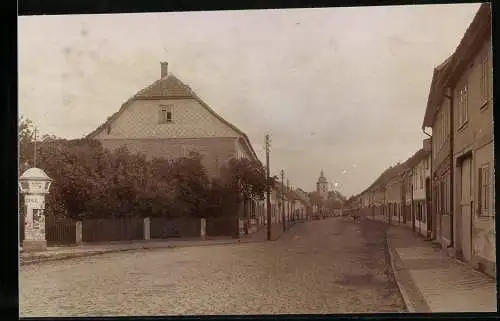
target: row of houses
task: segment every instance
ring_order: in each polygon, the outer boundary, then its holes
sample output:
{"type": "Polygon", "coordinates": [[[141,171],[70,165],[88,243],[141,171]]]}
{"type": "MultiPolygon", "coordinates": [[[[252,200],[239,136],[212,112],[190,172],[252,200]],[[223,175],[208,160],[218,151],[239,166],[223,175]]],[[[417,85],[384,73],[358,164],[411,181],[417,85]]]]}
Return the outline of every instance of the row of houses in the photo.
{"type": "Polygon", "coordinates": [[[365,214],[392,224],[403,224],[444,248],[452,255],[492,276],[496,276],[496,257],[494,181],[492,59],[491,6],[483,3],[453,54],[434,70],[422,127],[423,132],[429,136],[423,143],[423,147],[405,162],[389,168],[370,186],[356,197],[357,204],[365,214]]]}
{"type": "MultiPolygon", "coordinates": [[[[257,155],[249,139],[245,133],[219,115],[187,85],[169,71],[167,62],[160,62],[160,78],[138,92],[127,100],[116,113],[111,116],[86,138],[99,140],[104,147],[112,150],[125,146],[133,153],[142,153],[148,158],[160,157],[166,159],[173,159],[187,156],[192,152],[196,152],[202,156],[202,162],[207,170],[209,178],[219,177],[221,168],[233,158],[245,158],[258,161],[257,155]]],[[[274,189],[271,202],[273,222],[280,223],[282,219],[280,214],[283,200],[278,195],[284,190],[285,215],[289,220],[293,217],[305,217],[309,205],[303,191],[281,186],[274,189]]],[[[261,200],[251,200],[245,213],[250,213],[249,218],[243,218],[243,205],[235,215],[239,218],[240,230],[244,233],[251,233],[261,228],[266,220],[266,202],[261,200]]],[[[237,231],[231,227],[228,232],[237,231]]]]}

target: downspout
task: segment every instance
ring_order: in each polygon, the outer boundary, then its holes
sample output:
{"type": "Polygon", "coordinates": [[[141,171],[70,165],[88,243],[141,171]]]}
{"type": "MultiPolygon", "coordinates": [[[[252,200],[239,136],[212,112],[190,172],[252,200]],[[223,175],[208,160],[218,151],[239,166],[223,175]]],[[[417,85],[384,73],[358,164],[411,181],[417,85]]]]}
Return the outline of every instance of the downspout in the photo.
{"type": "MultiPolygon", "coordinates": [[[[436,223],[434,219],[433,212],[433,190],[432,186],[433,170],[433,152],[432,135],[426,132],[424,127],[422,127],[422,132],[430,138],[430,156],[431,154],[430,161],[429,170],[430,172],[429,189],[428,195],[430,196],[430,200],[425,200],[430,203],[429,207],[427,203],[426,205],[426,215],[428,210],[430,206],[430,214],[427,218],[427,229],[429,232],[429,224],[431,230],[431,234],[430,239],[433,239],[433,235],[432,235],[435,229],[435,225],[436,223]],[[429,223],[429,219],[431,220],[431,224],[430,224],[429,223]]],[[[425,174],[424,176],[424,181],[425,179],[425,174]]],[[[425,182],[424,185],[425,187],[425,182]]]]}
{"type": "Polygon", "coordinates": [[[412,166],[411,173],[411,211],[412,227],[412,231],[415,232],[416,227],[415,225],[416,213],[414,206],[415,206],[414,197],[414,187],[415,189],[414,182],[415,180],[413,167],[412,166]]]}
{"type": "MultiPolygon", "coordinates": [[[[454,142],[454,114],[453,112],[454,108],[453,95],[444,94],[443,96],[449,99],[450,118],[449,122],[450,122],[450,166],[450,187],[449,185],[450,193],[450,208],[451,206],[450,213],[450,244],[448,248],[454,248],[454,211],[455,207],[454,200],[454,194],[455,190],[454,181],[454,176],[455,172],[454,170],[455,166],[454,161],[454,148],[453,150],[454,142]]],[[[450,91],[452,92],[452,88],[449,86],[450,91]]]]}

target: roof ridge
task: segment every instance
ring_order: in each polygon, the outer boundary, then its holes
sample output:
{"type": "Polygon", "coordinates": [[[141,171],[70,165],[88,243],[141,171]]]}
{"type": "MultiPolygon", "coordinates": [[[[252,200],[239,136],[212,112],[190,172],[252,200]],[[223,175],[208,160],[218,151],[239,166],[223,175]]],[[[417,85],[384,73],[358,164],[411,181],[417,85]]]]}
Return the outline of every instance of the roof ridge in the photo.
{"type": "Polygon", "coordinates": [[[234,130],[237,134],[241,136],[247,145],[250,152],[255,159],[259,160],[259,159],[247,135],[243,131],[221,116],[210,107],[190,86],[186,84],[172,72],[168,72],[166,76],[157,79],[147,86],[139,90],[122,104],[119,110],[106,119],[106,121],[85,137],[92,138],[97,133],[117,118],[132,101],[143,99],[142,95],[143,95],[163,81],[167,81],[169,80],[173,81],[183,89],[185,89],[188,94],[186,98],[192,98],[196,100],[208,111],[214,116],[228,126],[234,130]]]}
{"type": "Polygon", "coordinates": [[[249,139],[245,133],[240,129],[232,123],[228,121],[224,118],[221,116],[206,103],[191,87],[187,85],[181,80],[179,78],[172,74],[172,75],[177,82],[188,89],[191,95],[197,100],[210,112],[220,120],[224,123],[230,127],[243,137],[246,141],[250,148],[250,150],[255,158],[258,159],[257,155],[249,139]]]}

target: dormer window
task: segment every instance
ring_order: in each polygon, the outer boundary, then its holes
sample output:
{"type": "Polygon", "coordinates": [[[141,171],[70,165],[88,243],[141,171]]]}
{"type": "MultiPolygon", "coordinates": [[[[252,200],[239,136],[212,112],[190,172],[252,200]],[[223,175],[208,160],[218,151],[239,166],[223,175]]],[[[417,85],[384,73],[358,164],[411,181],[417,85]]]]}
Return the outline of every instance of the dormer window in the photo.
{"type": "Polygon", "coordinates": [[[171,105],[167,105],[165,106],[160,106],[159,113],[159,123],[161,124],[172,123],[173,121],[173,106],[171,105]]]}

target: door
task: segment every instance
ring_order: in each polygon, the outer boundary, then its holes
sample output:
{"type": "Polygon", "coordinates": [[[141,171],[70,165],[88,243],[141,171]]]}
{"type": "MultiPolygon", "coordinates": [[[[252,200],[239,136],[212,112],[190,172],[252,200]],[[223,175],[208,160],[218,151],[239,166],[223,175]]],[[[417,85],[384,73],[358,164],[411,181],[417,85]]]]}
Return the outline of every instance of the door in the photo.
{"type": "Polygon", "coordinates": [[[464,159],[461,165],[461,187],[460,210],[461,218],[459,223],[461,225],[459,237],[460,237],[459,241],[461,246],[463,257],[465,261],[470,261],[472,248],[471,243],[471,203],[472,199],[471,194],[471,173],[472,175],[471,166],[471,158],[469,157],[464,159]]]}
{"type": "Polygon", "coordinates": [[[435,227],[435,222],[432,215],[431,198],[431,189],[430,178],[426,178],[425,183],[425,196],[426,200],[425,202],[425,206],[427,229],[427,236],[431,238],[431,239],[435,239],[436,232],[435,227]]]}

